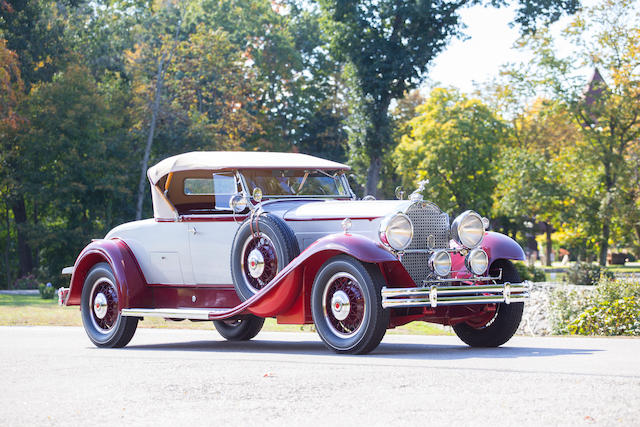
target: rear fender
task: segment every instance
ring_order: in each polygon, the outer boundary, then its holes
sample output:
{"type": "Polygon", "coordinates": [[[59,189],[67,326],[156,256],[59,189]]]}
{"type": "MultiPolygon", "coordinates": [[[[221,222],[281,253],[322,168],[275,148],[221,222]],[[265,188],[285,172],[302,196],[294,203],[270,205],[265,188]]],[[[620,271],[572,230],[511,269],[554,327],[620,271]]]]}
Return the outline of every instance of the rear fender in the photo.
{"type": "Polygon", "coordinates": [[[115,276],[120,308],[145,307],[150,307],[151,298],[144,277],[132,252],[124,241],[118,238],[106,240],[95,240],[85,247],[76,260],[71,278],[69,296],[65,305],[79,305],[81,301],[82,290],[86,276],[90,269],[98,263],[105,262],[109,264],[115,276]]]}
{"type": "Polygon", "coordinates": [[[347,254],[365,263],[379,264],[397,261],[397,258],[380,244],[360,235],[340,233],[326,236],[318,240],[308,247],[278,274],[267,287],[273,290],[267,290],[256,295],[256,300],[251,302],[255,297],[250,298],[247,302],[251,301],[247,308],[254,314],[265,317],[278,315],[278,322],[283,323],[306,323],[310,318],[310,309],[309,305],[311,286],[319,269],[329,258],[341,254],[347,254]]]}

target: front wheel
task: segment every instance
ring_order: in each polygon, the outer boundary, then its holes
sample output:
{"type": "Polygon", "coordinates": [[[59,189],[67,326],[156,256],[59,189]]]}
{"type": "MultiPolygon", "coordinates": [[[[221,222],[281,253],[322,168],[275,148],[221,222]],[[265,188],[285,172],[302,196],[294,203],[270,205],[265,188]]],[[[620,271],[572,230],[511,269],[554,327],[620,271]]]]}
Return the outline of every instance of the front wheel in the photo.
{"type": "Polygon", "coordinates": [[[338,353],[365,354],[376,348],[384,336],[389,323],[390,311],[382,308],[381,299],[381,289],[384,283],[381,274],[375,266],[365,265],[353,258],[345,255],[341,255],[330,259],[321,267],[314,281],[311,297],[311,309],[316,330],[327,347],[338,353]]]}
{"type": "Polygon", "coordinates": [[[110,266],[106,263],[100,263],[92,267],[85,279],[82,291],[81,301],[82,323],[89,338],[97,347],[114,348],[123,347],[129,343],[137,329],[138,317],[123,317],[120,312],[118,291],[115,285],[116,281],[110,266]]]}
{"type": "MultiPolygon", "coordinates": [[[[468,345],[472,347],[497,347],[505,343],[514,335],[518,328],[523,314],[524,302],[507,304],[503,303],[497,304],[495,315],[487,322],[481,326],[470,323],[462,323],[453,325],[453,330],[460,339],[468,345]]],[[[498,261],[492,265],[490,273],[496,276],[502,269],[502,282],[508,282],[517,283],[521,282],[520,276],[511,262],[507,261],[498,261]]]]}
{"type": "Polygon", "coordinates": [[[221,336],[230,341],[246,341],[252,339],[259,333],[263,326],[265,319],[263,318],[252,315],[247,315],[247,316],[231,320],[222,320],[213,322],[216,329],[221,336]]]}

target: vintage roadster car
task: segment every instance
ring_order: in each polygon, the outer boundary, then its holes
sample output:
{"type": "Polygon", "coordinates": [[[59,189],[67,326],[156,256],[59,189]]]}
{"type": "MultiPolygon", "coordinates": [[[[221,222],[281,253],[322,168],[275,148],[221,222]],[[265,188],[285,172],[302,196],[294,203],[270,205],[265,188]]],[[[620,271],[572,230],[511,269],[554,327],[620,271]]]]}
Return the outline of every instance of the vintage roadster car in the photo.
{"type": "Polygon", "coordinates": [[[219,333],[228,340],[249,340],[258,334],[266,317],[275,317],[280,324],[313,324],[327,347],[339,353],[368,353],[377,347],[387,330],[417,320],[452,326],[456,334],[470,346],[500,346],[512,337],[519,325],[528,292],[511,261],[525,259],[521,246],[505,235],[487,231],[488,220],[473,211],[463,212],[453,220],[416,191],[406,200],[357,200],[348,183],[346,165],[302,154],[266,152],[191,152],[167,158],[148,170],[155,218],[118,225],[102,239],[92,241],[63,273],[71,274],[70,287],[61,290],[61,301],[67,305],[80,305],[83,325],[91,341],[99,347],[123,347],[132,339],[139,321],[152,316],[173,320],[212,321],[219,333]]]}

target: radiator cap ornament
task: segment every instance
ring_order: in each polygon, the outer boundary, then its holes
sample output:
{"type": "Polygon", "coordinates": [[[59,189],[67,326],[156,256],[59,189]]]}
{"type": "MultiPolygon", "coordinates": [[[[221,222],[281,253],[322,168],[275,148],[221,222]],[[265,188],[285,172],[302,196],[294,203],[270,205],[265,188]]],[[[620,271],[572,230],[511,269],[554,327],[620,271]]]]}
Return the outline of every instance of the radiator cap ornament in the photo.
{"type": "Polygon", "coordinates": [[[418,187],[414,192],[413,191],[409,197],[410,200],[414,202],[418,202],[423,200],[423,196],[422,193],[429,182],[429,179],[425,179],[418,182],[418,187]]]}

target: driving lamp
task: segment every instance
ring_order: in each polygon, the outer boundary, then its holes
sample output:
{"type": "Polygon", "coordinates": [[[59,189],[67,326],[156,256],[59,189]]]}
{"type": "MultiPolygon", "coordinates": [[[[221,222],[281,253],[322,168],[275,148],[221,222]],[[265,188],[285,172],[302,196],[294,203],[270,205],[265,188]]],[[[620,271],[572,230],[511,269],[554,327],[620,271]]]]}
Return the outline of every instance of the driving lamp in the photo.
{"type": "Polygon", "coordinates": [[[245,197],[244,197],[240,194],[235,194],[230,198],[229,203],[231,210],[235,213],[239,213],[243,211],[247,208],[247,201],[245,197]]]}
{"type": "Polygon", "coordinates": [[[465,265],[467,270],[478,276],[483,274],[487,270],[489,262],[488,257],[486,253],[483,249],[477,248],[470,251],[467,255],[465,259],[465,265]]]}
{"type": "Polygon", "coordinates": [[[438,276],[443,277],[448,275],[451,271],[451,257],[449,253],[445,250],[436,250],[430,257],[428,263],[431,270],[438,276]]]}

